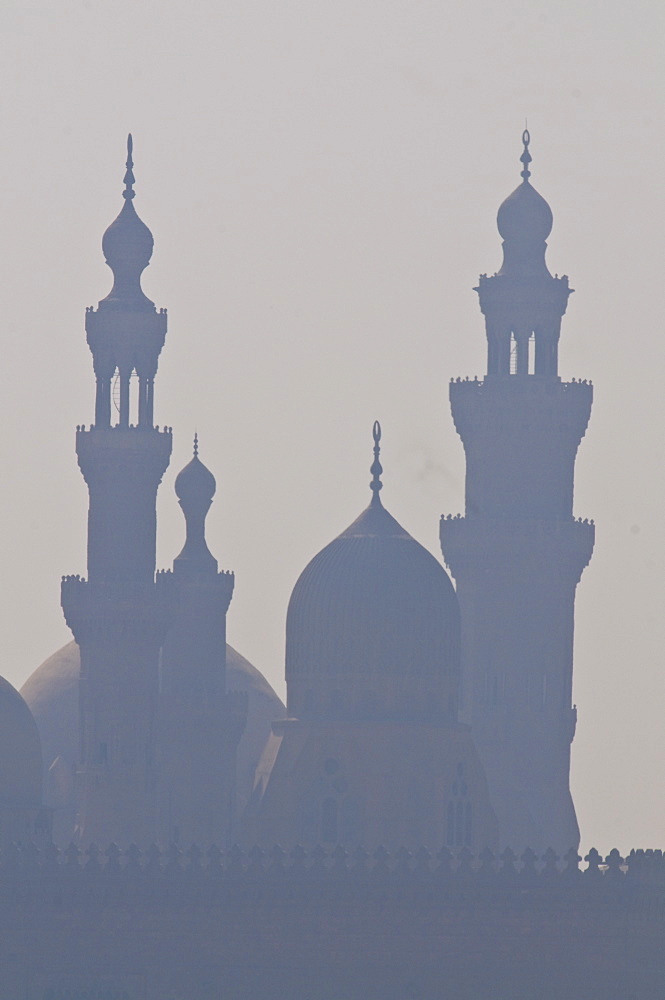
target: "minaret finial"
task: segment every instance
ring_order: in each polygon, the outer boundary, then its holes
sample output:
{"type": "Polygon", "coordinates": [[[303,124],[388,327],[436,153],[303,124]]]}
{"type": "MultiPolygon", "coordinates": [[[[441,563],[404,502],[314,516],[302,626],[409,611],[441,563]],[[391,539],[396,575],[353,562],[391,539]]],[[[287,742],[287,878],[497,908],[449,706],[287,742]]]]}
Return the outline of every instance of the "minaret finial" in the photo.
{"type": "Polygon", "coordinates": [[[530,134],[527,127],[525,128],[522,134],[522,140],[524,148],[520,159],[524,166],[524,168],[521,172],[521,176],[526,183],[531,174],[528,166],[532,159],[531,155],[528,148],[530,143],[530,134]]]}
{"type": "Polygon", "coordinates": [[[136,196],[133,187],[135,180],[133,169],[134,164],[132,159],[133,145],[133,140],[130,132],[127,139],[127,149],[126,172],[124,178],[125,190],[122,196],[127,200],[131,200],[136,196]]]}
{"type": "Polygon", "coordinates": [[[193,446],[193,452],[194,458],[198,458],[198,436],[197,432],[195,432],[193,446]]]}
{"type": "Polygon", "coordinates": [[[374,422],[372,433],[374,442],[373,454],[374,452],[374,460],[370,469],[373,478],[370,484],[370,488],[373,494],[372,501],[373,504],[380,504],[379,492],[382,488],[382,484],[380,478],[383,469],[379,459],[381,434],[381,427],[378,420],[374,422]]]}

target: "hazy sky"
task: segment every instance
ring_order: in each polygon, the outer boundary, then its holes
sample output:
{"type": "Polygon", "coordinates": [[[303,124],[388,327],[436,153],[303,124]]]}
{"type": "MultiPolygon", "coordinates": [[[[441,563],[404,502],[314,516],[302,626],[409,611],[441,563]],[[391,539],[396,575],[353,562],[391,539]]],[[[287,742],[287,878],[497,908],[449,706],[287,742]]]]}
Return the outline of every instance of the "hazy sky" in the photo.
{"type": "Polygon", "coordinates": [[[307,561],[367,504],[372,420],[383,422],[384,501],[400,522],[438,556],[438,515],[463,508],[463,452],[451,422],[446,388],[450,376],[483,374],[486,342],[473,284],[501,263],[495,209],[519,181],[520,133],[528,117],[534,184],[552,205],[555,220],[548,256],[551,272],[568,273],[574,288],[561,337],[561,374],[594,379],[595,409],[577,461],[576,514],[597,521],[596,552],[578,590],[575,677],[579,722],[573,749],[573,786],[585,847],[665,846],[665,777],[663,384],[663,6],[655,0],[505,3],[419,0],[204,0],[198,3],[94,0],[24,4],[4,0],[0,12],[0,99],[2,103],[0,316],[4,375],[1,398],[3,674],[17,685],[69,636],[59,608],[60,574],[85,571],[86,491],[74,454],[74,425],[93,420],[93,375],[84,332],[84,308],[108,294],[111,276],[101,256],[100,237],[121,207],[125,136],[135,134],[136,208],[155,234],[156,249],[143,285],[150,298],[169,309],[169,330],[156,386],[156,423],[174,426],[174,456],[159,497],[159,566],[168,567],[182,545],[182,519],[173,494],[173,477],[189,458],[194,428],[219,489],[208,520],[210,545],[222,567],[236,570],[236,591],[229,614],[229,640],[283,692],[284,619],[291,587],[307,561]]]}

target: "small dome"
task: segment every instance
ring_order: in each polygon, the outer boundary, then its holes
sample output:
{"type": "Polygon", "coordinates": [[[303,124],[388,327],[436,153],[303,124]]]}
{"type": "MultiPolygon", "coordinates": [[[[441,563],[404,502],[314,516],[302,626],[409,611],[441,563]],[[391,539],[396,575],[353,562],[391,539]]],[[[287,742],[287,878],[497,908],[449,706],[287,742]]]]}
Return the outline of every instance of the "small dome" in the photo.
{"type": "Polygon", "coordinates": [[[286,631],[286,680],[303,674],[346,677],[355,676],[437,677],[458,672],[460,623],[457,597],[444,567],[393,518],[375,495],[370,505],[346,530],[322,550],[305,568],[294,588],[288,608],[286,631]]]}
{"type": "Polygon", "coordinates": [[[78,688],[80,669],[80,656],[79,647],[73,640],[55,652],[34,671],[22,686],[21,693],[37,724],[41,739],[45,766],[47,770],[57,757],[61,756],[73,764],[77,761],[79,745],[78,724],[78,688]]]}
{"type": "Polygon", "coordinates": [[[191,461],[183,468],[176,478],[175,483],[175,491],[179,501],[211,501],[216,491],[216,482],[215,478],[208,468],[200,460],[196,453],[191,461]]]}
{"type": "Polygon", "coordinates": [[[500,234],[505,241],[545,241],[550,234],[553,223],[553,214],[546,200],[532,187],[528,180],[524,180],[502,203],[497,213],[497,225],[500,234]]]}
{"type": "MultiPolygon", "coordinates": [[[[43,741],[45,766],[47,771],[59,756],[71,767],[78,759],[78,735],[79,715],[78,686],[80,670],[80,652],[77,643],[72,641],[56,652],[34,671],[23,686],[21,703],[31,718],[28,704],[34,715],[43,741]]],[[[247,690],[249,704],[247,724],[240,741],[237,760],[239,801],[244,803],[250,794],[255,770],[271,729],[271,722],[284,716],[284,705],[268,682],[259,671],[231,646],[227,645],[227,690],[247,690]]],[[[59,839],[71,838],[73,812],[69,828],[63,830],[59,839]]],[[[41,782],[41,762],[38,775],[41,782]]]]}
{"type": "Polygon", "coordinates": [[[42,760],[40,738],[36,723],[27,704],[16,689],[6,679],[0,678],[0,805],[41,806],[42,790],[42,760]]]}

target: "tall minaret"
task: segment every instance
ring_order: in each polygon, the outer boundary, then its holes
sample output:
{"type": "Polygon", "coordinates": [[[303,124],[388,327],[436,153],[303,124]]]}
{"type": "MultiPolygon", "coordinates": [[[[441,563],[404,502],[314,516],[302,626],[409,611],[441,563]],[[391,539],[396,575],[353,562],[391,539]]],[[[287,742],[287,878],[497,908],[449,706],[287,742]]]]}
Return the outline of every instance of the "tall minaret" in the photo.
{"type": "Polygon", "coordinates": [[[554,847],[560,853],[579,844],[579,831],[569,787],[570,747],[575,731],[576,711],[572,704],[573,633],[575,589],[594,547],[594,524],[573,517],[574,462],[591,413],[592,387],[585,381],[562,382],[558,373],[557,352],[561,321],[571,291],[567,277],[552,277],[544,259],[553,219],[549,206],[530,184],[529,132],[523,132],[522,182],[502,204],[496,217],[505,255],[499,273],[481,277],[477,290],[485,319],[488,349],[487,376],[482,380],[452,380],[450,387],[451,411],[466,454],[466,516],[441,519],[441,540],[444,557],[456,581],[462,616],[463,717],[469,722],[487,774],[492,800],[499,819],[501,843],[514,849],[554,847]]]}
{"type": "Polygon", "coordinates": [[[95,424],[77,429],[76,445],[78,462],[89,489],[88,542],[88,579],[65,577],[62,586],[62,604],[66,619],[81,649],[79,803],[78,836],[84,841],[150,844],[155,835],[155,719],[158,689],[158,659],[169,617],[166,589],[155,582],[156,492],[171,457],[171,430],[153,427],[153,384],[166,332],[166,310],[158,311],[141,289],[141,275],[151,259],[154,238],[134,210],[132,140],[129,136],[123,210],[103,235],[102,250],[115,278],[111,294],[86,312],[86,331],[96,378],[95,424]]]}
{"type": "Polygon", "coordinates": [[[233,591],[234,577],[231,572],[218,572],[218,564],[208,548],[205,536],[205,520],[216,490],[215,478],[198,457],[198,437],[194,437],[194,457],[176,477],[175,488],[186,522],[185,546],[173,563],[173,588],[177,595],[177,606],[161,656],[158,722],[159,778],[159,840],[163,843],[229,846],[235,834],[235,787],[236,751],[247,717],[247,692],[226,692],[226,615],[233,591]]]}

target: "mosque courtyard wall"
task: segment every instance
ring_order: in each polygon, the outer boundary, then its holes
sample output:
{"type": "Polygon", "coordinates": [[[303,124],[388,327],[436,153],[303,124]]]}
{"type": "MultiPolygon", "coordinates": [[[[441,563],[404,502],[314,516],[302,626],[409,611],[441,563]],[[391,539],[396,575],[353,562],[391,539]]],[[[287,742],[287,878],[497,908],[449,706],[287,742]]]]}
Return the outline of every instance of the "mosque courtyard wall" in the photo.
{"type": "Polygon", "coordinates": [[[232,851],[222,860],[218,851],[160,858],[157,851],[80,855],[72,848],[62,858],[15,852],[6,857],[0,871],[0,996],[5,1000],[356,1000],[662,1000],[665,990],[665,864],[660,853],[638,853],[623,862],[615,851],[604,861],[593,851],[583,872],[572,856],[557,865],[552,855],[538,862],[529,852],[516,864],[511,857],[473,859],[468,852],[431,859],[426,852],[345,856],[342,850],[262,854],[232,851]]]}

